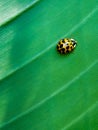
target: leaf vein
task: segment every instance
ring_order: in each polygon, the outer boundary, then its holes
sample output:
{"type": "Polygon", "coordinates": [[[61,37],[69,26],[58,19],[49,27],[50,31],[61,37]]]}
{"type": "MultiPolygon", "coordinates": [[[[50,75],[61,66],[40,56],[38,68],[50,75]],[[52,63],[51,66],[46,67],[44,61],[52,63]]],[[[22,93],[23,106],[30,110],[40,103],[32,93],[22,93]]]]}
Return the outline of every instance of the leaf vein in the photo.
{"type": "Polygon", "coordinates": [[[62,129],[60,130],[68,130],[66,129],[71,128],[69,127],[76,123],[80,120],[81,120],[81,117],[82,119],[85,115],[93,110],[94,110],[94,108],[98,106],[98,102],[96,102],[91,106],[86,110],[86,111],[82,113],[77,117],[74,119],[66,126],[62,129]]]}
{"type": "MultiPolygon", "coordinates": [[[[41,56],[48,51],[53,47],[56,45],[59,40],[58,38],[57,41],[49,46],[44,50],[38,53],[38,54],[33,57],[32,56],[32,60],[31,58],[23,64],[22,64],[13,70],[11,71],[7,74],[5,75],[7,76],[2,76],[0,79],[0,81],[4,79],[9,76],[10,76],[16,72],[24,67],[29,64],[33,61],[40,57],[41,56]]],[[[71,34],[75,31],[80,27],[86,23],[91,17],[98,9],[97,7],[93,9],[81,22],[77,24],[66,34],[61,38],[65,38],[63,37],[67,36],[71,34]]]]}
{"type": "Polygon", "coordinates": [[[36,0],[34,1],[30,4],[26,6],[26,7],[15,14],[11,17],[9,18],[5,21],[0,24],[0,28],[1,27],[5,25],[13,20],[24,13],[25,12],[31,8],[41,0],[36,0]]]}
{"type": "Polygon", "coordinates": [[[38,108],[48,101],[52,99],[52,98],[56,96],[65,90],[73,83],[79,79],[85,74],[88,72],[89,72],[89,70],[93,68],[98,62],[98,60],[97,60],[91,64],[88,68],[83,71],[69,82],[65,85],[64,85],[59,89],[53,93],[52,94],[41,101],[34,106],[30,108],[24,112],[15,117],[14,117],[8,121],[1,124],[0,127],[1,128],[11,123],[20,118],[21,118],[26,115],[38,108]]]}

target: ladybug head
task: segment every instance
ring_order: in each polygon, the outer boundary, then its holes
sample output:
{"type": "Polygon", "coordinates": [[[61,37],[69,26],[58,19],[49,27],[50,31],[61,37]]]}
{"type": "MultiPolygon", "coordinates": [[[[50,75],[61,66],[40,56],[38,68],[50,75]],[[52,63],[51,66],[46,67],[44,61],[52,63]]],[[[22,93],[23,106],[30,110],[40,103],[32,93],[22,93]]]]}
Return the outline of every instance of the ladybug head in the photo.
{"type": "Polygon", "coordinates": [[[74,39],[71,39],[71,43],[72,41],[74,48],[77,44],[77,40],[76,42],[74,39]]]}

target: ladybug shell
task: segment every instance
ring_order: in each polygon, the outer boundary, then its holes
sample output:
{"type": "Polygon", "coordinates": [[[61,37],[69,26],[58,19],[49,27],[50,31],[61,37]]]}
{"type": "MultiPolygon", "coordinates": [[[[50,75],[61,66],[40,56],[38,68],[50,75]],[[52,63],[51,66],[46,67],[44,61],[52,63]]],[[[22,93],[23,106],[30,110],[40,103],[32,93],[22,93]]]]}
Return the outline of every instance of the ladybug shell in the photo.
{"type": "Polygon", "coordinates": [[[76,46],[77,42],[73,39],[69,39],[65,38],[66,39],[62,39],[58,42],[57,47],[57,49],[60,54],[65,54],[69,53],[74,50],[74,49],[76,46]]]}

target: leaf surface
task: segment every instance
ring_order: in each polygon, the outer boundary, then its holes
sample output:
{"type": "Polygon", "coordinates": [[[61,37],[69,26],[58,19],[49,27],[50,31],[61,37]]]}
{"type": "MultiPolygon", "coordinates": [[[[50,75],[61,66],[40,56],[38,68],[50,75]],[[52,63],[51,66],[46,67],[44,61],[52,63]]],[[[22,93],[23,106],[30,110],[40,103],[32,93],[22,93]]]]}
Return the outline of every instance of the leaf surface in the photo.
{"type": "Polygon", "coordinates": [[[98,43],[97,45],[98,37],[98,1],[89,1],[85,0],[81,1],[75,0],[74,1],[68,0],[62,0],[61,2],[58,0],[35,0],[30,1],[24,0],[23,2],[16,0],[5,0],[7,1],[0,0],[0,13],[1,17],[0,22],[0,86],[0,126],[1,130],[68,130],[91,130],[97,130],[98,126],[98,43]],[[59,40],[64,37],[73,38],[77,40],[78,44],[76,48],[73,52],[68,55],[59,55],[56,49],[56,45],[59,40]]]}

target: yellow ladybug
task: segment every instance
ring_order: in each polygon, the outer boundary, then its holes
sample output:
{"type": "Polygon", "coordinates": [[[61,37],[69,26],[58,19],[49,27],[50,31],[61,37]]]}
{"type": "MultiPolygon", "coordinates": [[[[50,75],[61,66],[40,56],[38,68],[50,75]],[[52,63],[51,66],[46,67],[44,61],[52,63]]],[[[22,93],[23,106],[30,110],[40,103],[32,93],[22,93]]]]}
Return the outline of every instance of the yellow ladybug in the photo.
{"type": "Polygon", "coordinates": [[[57,49],[60,54],[66,54],[73,51],[77,44],[77,40],[76,42],[75,40],[71,38],[72,39],[66,38],[65,39],[61,39],[58,43],[57,45],[57,49]]]}

